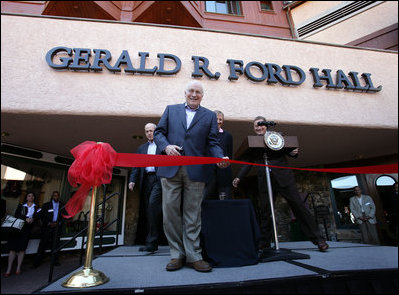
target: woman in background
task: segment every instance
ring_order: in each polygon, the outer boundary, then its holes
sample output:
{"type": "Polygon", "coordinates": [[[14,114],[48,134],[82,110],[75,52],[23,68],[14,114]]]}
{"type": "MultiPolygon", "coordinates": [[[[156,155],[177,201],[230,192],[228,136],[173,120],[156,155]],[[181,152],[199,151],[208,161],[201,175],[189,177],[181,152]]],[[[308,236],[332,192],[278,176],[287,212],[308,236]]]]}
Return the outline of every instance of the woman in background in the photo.
{"type": "Polygon", "coordinates": [[[4,276],[9,277],[11,273],[12,266],[16,256],[17,256],[17,266],[15,274],[17,275],[21,274],[21,267],[24,257],[26,248],[27,248],[30,237],[30,233],[32,228],[35,221],[39,219],[38,213],[41,211],[40,207],[35,203],[36,197],[33,192],[28,192],[24,200],[24,204],[19,204],[15,212],[14,216],[25,221],[23,228],[19,231],[10,233],[8,244],[9,253],[7,270],[4,276]]]}

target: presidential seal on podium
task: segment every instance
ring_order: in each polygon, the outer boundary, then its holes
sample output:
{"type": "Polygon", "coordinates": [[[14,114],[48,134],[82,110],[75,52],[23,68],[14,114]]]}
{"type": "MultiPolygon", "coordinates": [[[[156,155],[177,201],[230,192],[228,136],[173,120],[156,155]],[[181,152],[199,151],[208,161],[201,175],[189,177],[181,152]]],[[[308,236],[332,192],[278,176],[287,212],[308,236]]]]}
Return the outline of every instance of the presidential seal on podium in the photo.
{"type": "Polygon", "coordinates": [[[267,131],[264,136],[264,140],[266,145],[272,150],[277,150],[275,151],[281,150],[284,146],[284,138],[280,133],[273,131],[267,131]]]}

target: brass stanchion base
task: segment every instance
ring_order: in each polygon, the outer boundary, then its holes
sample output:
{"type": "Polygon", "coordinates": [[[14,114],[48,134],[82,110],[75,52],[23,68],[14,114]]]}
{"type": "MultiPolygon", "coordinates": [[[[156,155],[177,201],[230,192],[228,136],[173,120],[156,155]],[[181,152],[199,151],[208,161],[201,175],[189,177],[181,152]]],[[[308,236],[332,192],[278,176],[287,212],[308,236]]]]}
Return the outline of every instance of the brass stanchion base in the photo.
{"type": "Polygon", "coordinates": [[[63,287],[72,288],[83,288],[96,286],[107,283],[109,279],[105,274],[100,271],[92,269],[93,268],[83,268],[83,270],[78,271],[74,273],[65,281],[61,284],[63,287]]]}

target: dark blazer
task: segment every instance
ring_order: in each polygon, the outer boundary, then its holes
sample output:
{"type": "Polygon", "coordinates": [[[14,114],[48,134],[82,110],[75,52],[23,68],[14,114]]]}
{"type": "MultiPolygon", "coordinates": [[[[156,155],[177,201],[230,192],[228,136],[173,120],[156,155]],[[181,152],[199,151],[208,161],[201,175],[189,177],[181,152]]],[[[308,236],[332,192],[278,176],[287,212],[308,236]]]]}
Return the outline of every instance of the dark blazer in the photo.
{"type": "MultiPolygon", "coordinates": [[[[207,167],[207,178],[207,182],[211,182],[217,176],[219,186],[231,185],[232,179],[232,169],[231,165],[225,168],[220,169],[215,165],[206,165],[207,167]]],[[[222,133],[218,131],[217,133],[217,137],[223,150],[224,156],[228,156],[230,160],[233,159],[233,139],[232,134],[224,130],[222,133]]]]}
{"type": "MultiPolygon", "coordinates": [[[[139,179],[140,187],[140,192],[142,191],[143,187],[143,176],[144,178],[145,167],[133,167],[129,178],[129,183],[133,182],[137,185],[139,179]]],[[[141,154],[147,154],[148,146],[149,146],[149,142],[147,140],[147,142],[139,146],[136,153],[141,154]]],[[[157,144],[156,153],[157,155],[161,154],[161,151],[157,144]]],[[[156,172],[158,167],[155,167],[156,172]]]]}
{"type": "Polygon", "coordinates": [[[6,212],[6,200],[2,198],[1,199],[1,203],[0,210],[1,214],[0,215],[1,215],[1,219],[5,216],[6,212]]]}
{"type": "MultiPolygon", "coordinates": [[[[24,220],[26,220],[26,215],[28,212],[28,208],[23,205],[25,204],[18,204],[17,208],[14,215],[17,218],[24,220]]],[[[41,211],[41,208],[35,203],[34,213],[32,217],[35,221],[38,218],[41,211]]],[[[27,225],[26,221],[25,224],[26,225],[27,225]]]]}
{"type": "Polygon", "coordinates": [[[232,134],[225,130],[224,129],[222,133],[218,132],[218,138],[219,140],[225,156],[228,156],[230,160],[231,159],[233,158],[233,139],[232,134]]]}
{"type": "MultiPolygon", "coordinates": [[[[172,145],[183,146],[184,150],[184,155],[189,156],[206,156],[208,150],[212,157],[222,158],[224,154],[217,138],[217,133],[218,129],[217,124],[216,114],[200,105],[188,129],[187,128],[185,106],[184,104],[170,105],[167,106],[154,132],[154,140],[161,151],[164,151],[167,145],[172,145]]],[[[206,175],[204,165],[188,165],[186,170],[191,181],[206,182],[206,175]]],[[[157,174],[160,177],[172,178],[177,172],[180,166],[169,166],[167,167],[159,167],[157,174]]]]}
{"type": "MultiPolygon", "coordinates": [[[[33,227],[37,221],[40,217],[41,209],[38,205],[35,204],[33,216],[34,222],[29,224],[26,221],[21,231],[15,233],[11,233],[8,240],[8,249],[17,251],[26,250],[31,235],[31,231],[33,227]]],[[[28,212],[28,208],[23,205],[24,204],[19,204],[15,212],[14,216],[23,220],[26,220],[26,215],[28,212]]]]}
{"type": "MultiPolygon", "coordinates": [[[[40,213],[40,217],[42,222],[42,227],[47,227],[49,223],[52,223],[53,221],[53,216],[54,212],[53,203],[51,199],[50,201],[43,204],[42,209],[40,213]]],[[[65,204],[60,201],[58,211],[59,209],[58,215],[59,213],[58,219],[59,217],[59,224],[62,220],[61,209],[65,204]]]]}
{"type": "MultiPolygon", "coordinates": [[[[291,169],[287,169],[275,168],[271,167],[270,170],[271,177],[273,178],[280,187],[286,187],[291,185],[295,185],[295,180],[294,175],[291,169]]],[[[288,167],[288,162],[286,156],[288,156],[296,158],[298,156],[290,156],[289,154],[294,148],[284,148],[279,151],[267,150],[268,164],[270,165],[288,167]]],[[[266,183],[265,175],[266,175],[265,167],[258,166],[258,185],[261,186],[266,183]]],[[[243,165],[238,174],[237,177],[241,179],[249,172],[253,165],[243,165]]],[[[253,161],[264,164],[264,160],[259,158],[263,156],[259,154],[257,159],[247,159],[247,161],[253,161]]]]}

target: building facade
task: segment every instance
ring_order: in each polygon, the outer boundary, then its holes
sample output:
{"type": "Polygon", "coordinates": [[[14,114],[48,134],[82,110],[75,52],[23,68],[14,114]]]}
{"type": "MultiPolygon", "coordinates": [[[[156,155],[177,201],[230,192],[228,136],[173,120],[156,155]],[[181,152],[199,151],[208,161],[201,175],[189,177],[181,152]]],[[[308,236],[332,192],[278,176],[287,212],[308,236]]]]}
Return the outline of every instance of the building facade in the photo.
{"type": "MultiPolygon", "coordinates": [[[[292,167],[321,168],[379,165],[397,163],[398,113],[397,40],[386,42],[383,48],[377,47],[384,42],[366,42],[393,28],[392,21],[397,20],[397,2],[380,2],[351,11],[352,15],[300,35],[302,27],[333,12],[340,11],[351,1],[343,1],[339,7],[332,2],[305,1],[113,1],[2,1],[1,74],[2,172],[2,196],[7,202],[7,213],[11,214],[27,191],[34,190],[39,197],[39,204],[48,201],[53,190],[59,190],[65,202],[76,190],[67,182],[67,171],[73,160],[69,150],[87,140],[107,142],[119,153],[134,153],[139,145],[145,142],[144,125],[149,122],[157,123],[167,105],[184,102],[184,86],[192,79],[200,80],[206,89],[202,105],[212,110],[222,110],[225,114],[225,129],[233,133],[235,153],[248,135],[253,135],[252,119],[260,114],[277,123],[276,131],[299,137],[300,157],[289,162],[292,167]],[[367,31],[358,33],[343,31],[341,26],[373,11],[378,19],[380,11],[386,11],[390,20],[367,31]],[[18,176],[9,174],[12,169],[23,173],[18,176]],[[337,34],[352,35],[345,39],[337,34]]],[[[298,187],[328,240],[360,240],[357,227],[341,219],[355,182],[376,201],[381,236],[388,245],[397,237],[390,236],[384,213],[384,200],[389,197],[392,182],[397,181],[397,173],[387,175],[361,174],[351,175],[295,171],[298,187]],[[351,179],[349,184],[339,182],[351,179]]],[[[104,210],[110,224],[117,216],[121,222],[111,224],[106,236],[109,245],[121,244],[134,244],[137,227],[139,195],[126,189],[130,168],[115,167],[112,183],[100,192],[101,196],[117,192],[119,196],[107,202],[104,210]]],[[[292,215],[283,200],[276,196],[281,240],[303,239],[292,215]]],[[[257,208],[253,182],[256,177],[251,174],[234,194],[236,198],[251,198],[257,208]]],[[[65,239],[74,233],[77,222],[71,221],[66,227],[65,239]]],[[[238,172],[239,165],[233,165],[233,174],[238,172]]],[[[31,252],[37,246],[32,240],[31,252]]]]}

